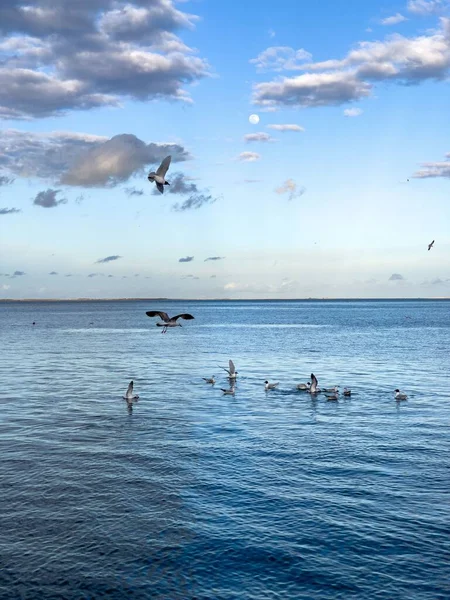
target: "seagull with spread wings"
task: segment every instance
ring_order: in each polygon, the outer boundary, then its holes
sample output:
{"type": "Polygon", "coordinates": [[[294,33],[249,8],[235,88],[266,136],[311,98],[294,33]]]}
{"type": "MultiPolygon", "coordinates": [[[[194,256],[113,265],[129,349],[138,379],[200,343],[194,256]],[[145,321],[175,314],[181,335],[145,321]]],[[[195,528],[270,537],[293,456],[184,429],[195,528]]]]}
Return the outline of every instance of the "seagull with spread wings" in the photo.
{"type": "Polygon", "coordinates": [[[152,171],[148,174],[148,180],[151,182],[155,182],[158,190],[162,193],[164,192],[164,185],[170,185],[169,181],[166,181],[165,177],[170,165],[171,159],[171,155],[165,157],[158,168],[156,172],[152,171]]]}
{"type": "Polygon", "coordinates": [[[132,379],[129,384],[125,395],[123,398],[129,402],[133,400],[138,400],[139,398],[138,394],[133,396],[133,388],[134,384],[132,379]]]}
{"type": "Polygon", "coordinates": [[[434,245],[435,241],[435,240],[433,240],[428,246],[428,250],[429,252],[434,245]]]}
{"type": "Polygon", "coordinates": [[[230,358],[229,363],[229,369],[228,369],[224,367],[220,367],[228,373],[228,378],[231,379],[236,379],[238,373],[235,368],[235,366],[232,360],[230,358]]]}
{"type": "Polygon", "coordinates": [[[178,319],[181,318],[185,320],[191,320],[195,318],[190,314],[185,313],[177,315],[173,317],[169,317],[167,313],[160,311],[147,311],[146,314],[149,317],[159,317],[163,322],[155,323],[159,327],[163,327],[162,333],[166,333],[168,328],[180,326],[181,328],[182,324],[177,322],[178,319]]]}

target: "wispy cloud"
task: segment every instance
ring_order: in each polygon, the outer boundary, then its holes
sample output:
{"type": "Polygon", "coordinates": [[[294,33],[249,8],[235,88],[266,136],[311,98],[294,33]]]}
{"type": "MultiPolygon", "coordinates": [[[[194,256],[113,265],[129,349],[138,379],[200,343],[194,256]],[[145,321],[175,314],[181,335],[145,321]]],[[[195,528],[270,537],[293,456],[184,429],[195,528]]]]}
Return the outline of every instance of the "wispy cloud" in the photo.
{"type": "Polygon", "coordinates": [[[194,260],[194,256],[188,256],[180,258],[179,258],[178,262],[182,263],[186,263],[191,262],[194,260]]]}
{"type": "Polygon", "coordinates": [[[288,200],[290,201],[297,197],[301,196],[305,193],[306,189],[305,187],[299,187],[293,179],[287,179],[281,186],[275,189],[275,192],[280,195],[288,194],[288,200]]]}
{"type": "Polygon", "coordinates": [[[12,214],[16,214],[22,212],[21,209],[13,208],[1,208],[0,211],[0,215],[12,214]]]}
{"type": "Polygon", "coordinates": [[[225,257],[219,256],[212,256],[205,259],[204,262],[211,261],[217,261],[225,259],[225,257]]]}
{"type": "Polygon", "coordinates": [[[95,264],[102,263],[107,263],[118,260],[119,259],[123,257],[119,255],[111,255],[104,258],[100,259],[97,260],[95,264]]]}
{"type": "Polygon", "coordinates": [[[274,130],[282,132],[288,132],[286,131],[295,132],[304,132],[305,130],[303,127],[296,124],[268,124],[267,127],[274,130]]]}
{"type": "Polygon", "coordinates": [[[450,4],[449,0],[409,0],[407,6],[408,10],[413,13],[419,15],[424,16],[428,16],[433,14],[437,14],[441,13],[450,8],[450,4]]]}
{"type": "MultiPolygon", "coordinates": [[[[425,178],[450,178],[450,160],[446,160],[439,162],[432,162],[422,163],[420,170],[416,171],[413,175],[414,178],[424,179],[425,178]]],[[[446,159],[450,159],[450,153],[446,154],[446,159]]]]}
{"type": "Polygon", "coordinates": [[[359,108],[348,108],[343,111],[343,114],[347,117],[356,117],[360,116],[363,112],[363,110],[359,108]]]}
{"type": "Polygon", "coordinates": [[[23,271],[17,270],[13,273],[12,277],[20,277],[25,275],[27,274],[23,271]]]}
{"type": "Polygon", "coordinates": [[[261,158],[260,154],[259,154],[255,152],[241,152],[237,158],[238,161],[247,162],[254,162],[260,159],[261,158]]]}
{"type": "Polygon", "coordinates": [[[295,50],[293,48],[285,46],[277,46],[273,47],[270,47],[262,52],[255,58],[250,60],[250,63],[255,65],[258,70],[262,71],[266,70],[277,71],[302,69],[304,61],[311,60],[312,56],[310,53],[303,49],[295,50]]]}
{"type": "Polygon", "coordinates": [[[408,20],[406,17],[399,13],[396,13],[396,14],[383,19],[380,21],[382,25],[387,26],[395,25],[408,20]]]}
{"type": "Polygon", "coordinates": [[[58,206],[58,205],[67,203],[67,199],[63,198],[57,201],[56,196],[62,191],[58,189],[53,189],[49,188],[49,189],[39,192],[33,200],[33,204],[45,208],[52,208],[58,206]]]}
{"type": "Polygon", "coordinates": [[[257,133],[252,133],[244,135],[244,140],[246,143],[253,142],[276,142],[275,138],[264,132],[255,132],[257,133]]]}
{"type": "Polygon", "coordinates": [[[14,179],[6,176],[0,176],[0,187],[12,184],[14,181],[14,179]]]}
{"type": "Polygon", "coordinates": [[[402,275],[397,273],[393,273],[389,278],[388,281],[404,281],[405,279],[402,275]]]}
{"type": "MultiPolygon", "coordinates": [[[[200,190],[197,185],[191,177],[188,177],[182,173],[173,173],[170,181],[170,185],[167,189],[167,194],[185,195],[189,195],[183,202],[172,204],[172,209],[178,212],[181,212],[194,209],[198,209],[206,204],[212,204],[218,200],[218,198],[213,196],[210,192],[208,188],[200,190]]],[[[157,195],[160,194],[155,188],[152,194],[157,195]]]]}
{"type": "Polygon", "coordinates": [[[58,275],[58,272],[53,271],[48,274],[54,276],[58,275]]]}
{"type": "Polygon", "coordinates": [[[134,188],[136,187],[128,187],[123,189],[128,196],[132,197],[133,196],[140,196],[144,195],[144,190],[140,189],[141,190],[134,188]]]}

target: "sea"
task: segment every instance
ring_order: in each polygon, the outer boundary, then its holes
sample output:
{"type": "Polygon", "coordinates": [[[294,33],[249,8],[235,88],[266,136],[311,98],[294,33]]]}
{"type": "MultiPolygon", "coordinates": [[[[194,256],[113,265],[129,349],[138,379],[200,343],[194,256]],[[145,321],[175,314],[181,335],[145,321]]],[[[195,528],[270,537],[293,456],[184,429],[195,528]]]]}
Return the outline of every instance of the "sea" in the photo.
{"type": "Polygon", "coordinates": [[[135,301],[0,302],[0,600],[238,600],[449,600],[450,589],[450,301],[417,300],[339,301],[135,301]],[[171,315],[188,312],[196,318],[163,334],[146,310],[164,310],[171,315]],[[296,390],[296,384],[307,382],[314,372],[321,387],[341,386],[338,402],[296,390]],[[225,369],[232,358],[238,372],[234,397],[222,393],[230,387],[225,369]],[[139,400],[130,405],[122,398],[131,379],[139,400]],[[408,395],[406,402],[393,399],[396,387],[408,395]],[[280,383],[277,389],[265,392],[264,380],[280,383]],[[352,389],[350,398],[341,394],[344,387],[352,389]],[[216,385],[203,381],[214,374],[216,385]]]}

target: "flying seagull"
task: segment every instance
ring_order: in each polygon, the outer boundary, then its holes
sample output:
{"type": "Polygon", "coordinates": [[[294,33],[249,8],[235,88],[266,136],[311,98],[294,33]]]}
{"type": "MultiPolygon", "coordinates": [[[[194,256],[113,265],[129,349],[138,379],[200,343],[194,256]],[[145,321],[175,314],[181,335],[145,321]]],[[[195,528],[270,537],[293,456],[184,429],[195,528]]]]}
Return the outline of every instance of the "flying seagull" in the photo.
{"type": "Polygon", "coordinates": [[[171,159],[171,155],[165,157],[158,168],[155,174],[154,170],[148,174],[148,180],[151,182],[155,182],[158,190],[162,193],[164,192],[164,185],[169,185],[171,184],[167,181],[165,179],[166,174],[170,165],[171,159]]]}
{"type": "Polygon", "coordinates": [[[163,327],[162,333],[166,333],[168,327],[172,327],[181,326],[181,324],[176,322],[180,318],[187,320],[191,320],[195,318],[190,314],[185,313],[177,315],[173,317],[169,317],[167,313],[160,311],[147,311],[146,314],[148,317],[152,317],[159,316],[164,323],[159,322],[155,324],[159,327],[163,327]]]}
{"type": "Polygon", "coordinates": [[[266,391],[275,389],[279,384],[279,382],[273,383],[269,383],[267,380],[263,383],[265,383],[265,389],[266,391]]]}
{"type": "Polygon", "coordinates": [[[214,375],[210,378],[202,378],[206,383],[214,385],[216,382],[215,377],[214,379],[214,375]]]}
{"type": "Polygon", "coordinates": [[[428,246],[428,251],[430,251],[430,249],[434,246],[435,240],[433,240],[428,246]]]}
{"type": "Polygon", "coordinates": [[[236,379],[238,373],[235,369],[235,366],[232,360],[230,358],[229,363],[229,369],[228,369],[224,367],[219,367],[221,368],[226,371],[227,371],[229,379],[236,379]]]}
{"type": "Polygon", "coordinates": [[[129,383],[125,396],[122,398],[128,401],[129,402],[130,401],[139,399],[139,396],[137,395],[133,396],[133,384],[134,386],[133,380],[129,383]]]}

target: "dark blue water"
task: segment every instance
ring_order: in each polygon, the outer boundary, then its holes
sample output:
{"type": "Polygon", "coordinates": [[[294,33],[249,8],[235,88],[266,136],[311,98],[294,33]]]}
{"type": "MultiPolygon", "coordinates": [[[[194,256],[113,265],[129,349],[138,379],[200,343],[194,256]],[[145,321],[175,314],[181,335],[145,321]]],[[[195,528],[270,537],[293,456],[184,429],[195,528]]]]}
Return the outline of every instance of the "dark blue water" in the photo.
{"type": "Polygon", "coordinates": [[[28,303],[0,303],[1,376],[0,447],[0,599],[122,599],[201,600],[336,599],[437,600],[450,598],[450,373],[450,301],[389,301],[383,302],[164,302],[28,303]],[[295,384],[307,381],[312,370],[322,386],[350,386],[353,395],[334,403],[296,391],[295,384]],[[197,318],[163,335],[144,311],[160,308],[172,313],[191,311],[197,318]],[[239,374],[235,397],[223,396],[219,388],[228,384],[219,366],[234,358],[239,374]],[[121,397],[132,378],[139,400],[130,411],[121,397]],[[281,382],[278,390],[265,393],[264,379],[281,382]],[[396,386],[409,394],[406,402],[393,401],[396,386]],[[212,388],[200,379],[214,374],[219,382],[212,388]]]}

